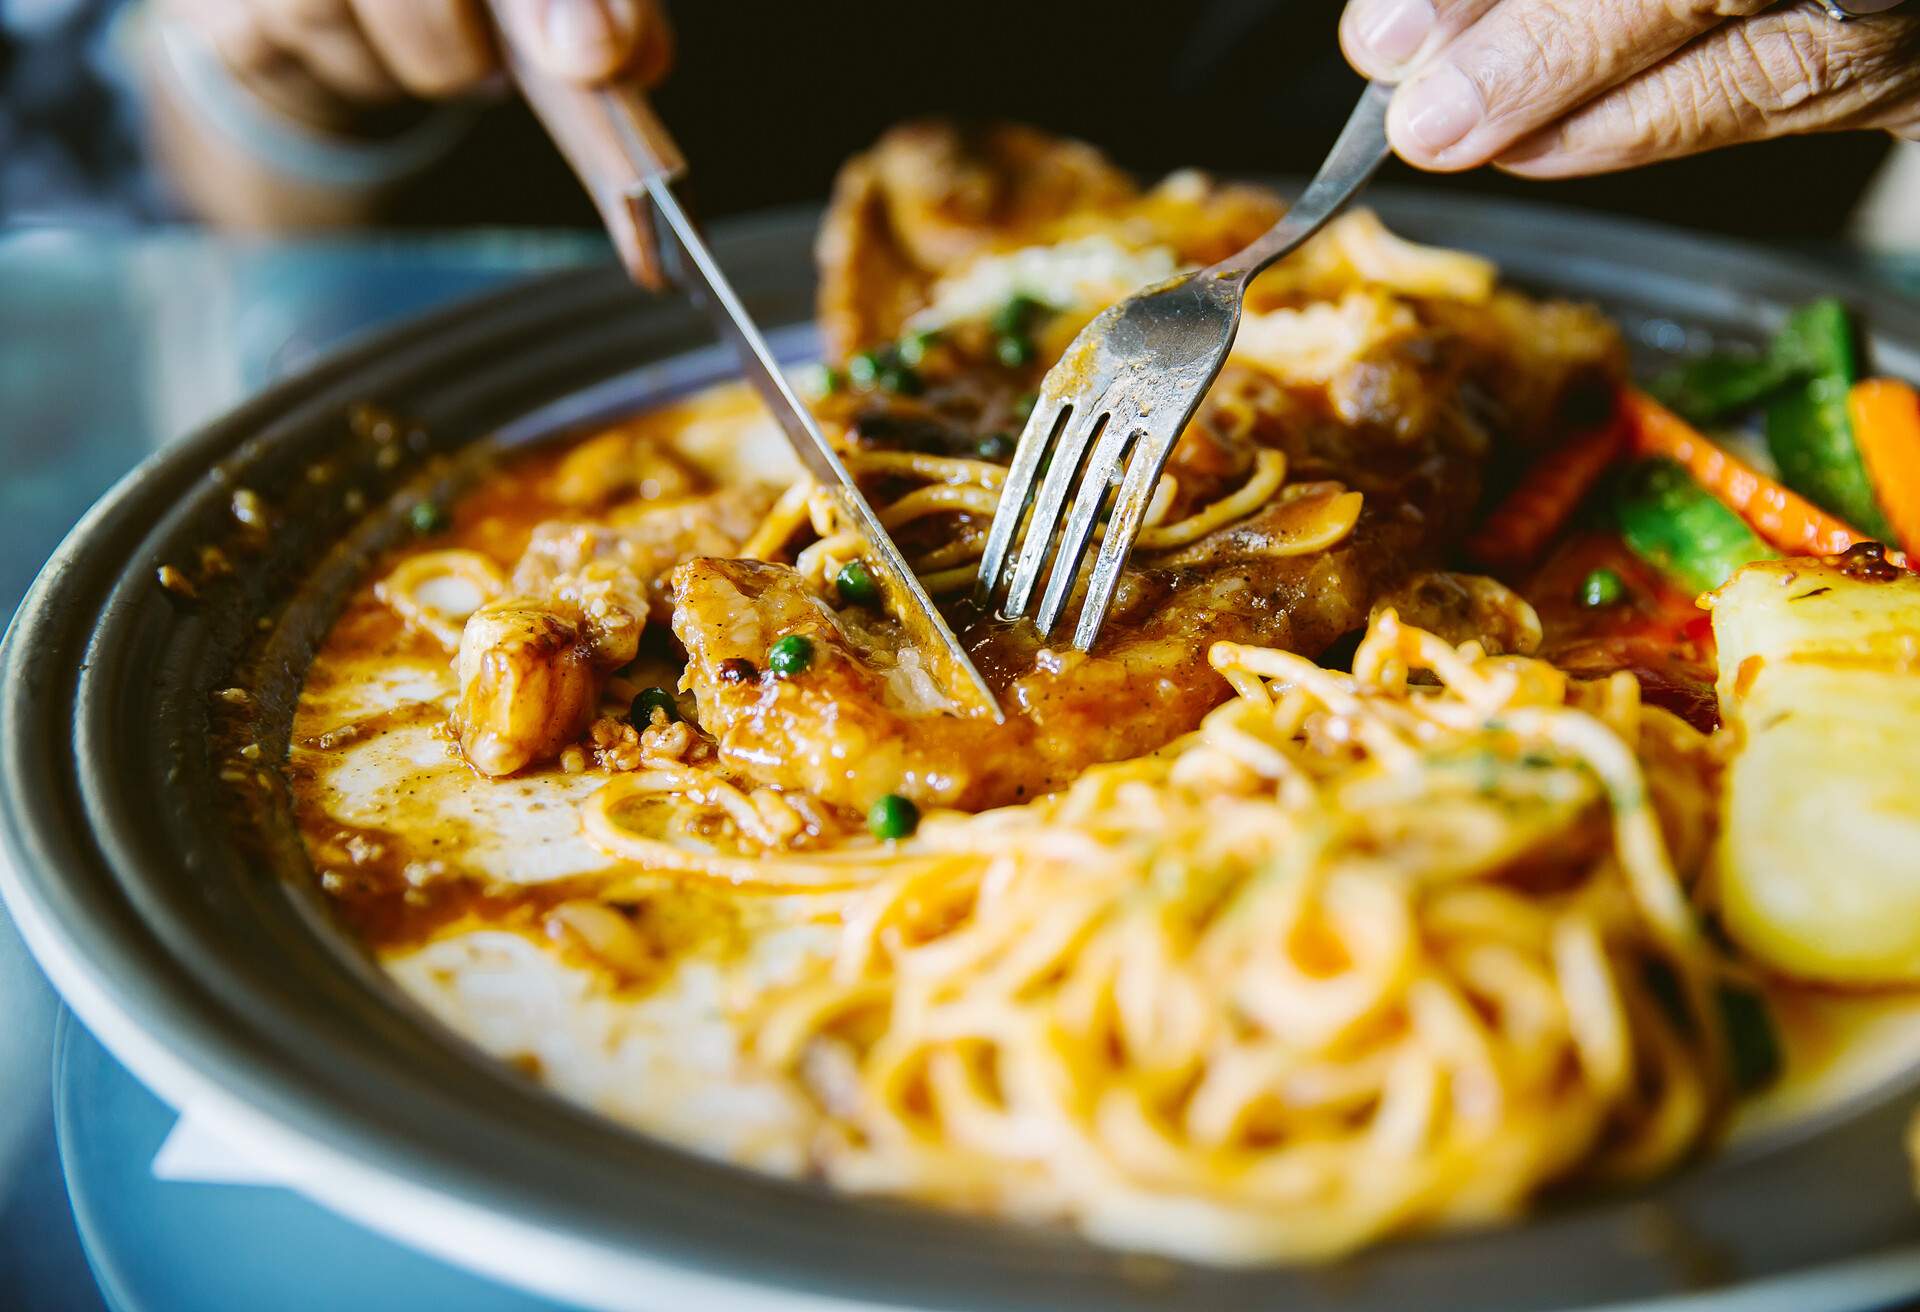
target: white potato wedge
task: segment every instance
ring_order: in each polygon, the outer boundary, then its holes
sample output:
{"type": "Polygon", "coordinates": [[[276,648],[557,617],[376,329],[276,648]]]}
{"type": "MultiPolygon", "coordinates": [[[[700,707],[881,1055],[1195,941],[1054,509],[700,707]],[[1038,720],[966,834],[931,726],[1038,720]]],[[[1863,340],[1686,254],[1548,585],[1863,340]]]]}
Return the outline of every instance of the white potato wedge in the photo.
{"type": "Polygon", "coordinates": [[[1798,559],[1760,562],[1742,569],[1710,599],[1719,656],[1719,695],[1735,748],[1725,783],[1717,884],[1725,926],[1745,950],[1789,975],[1831,984],[1876,985],[1920,982],[1920,579],[1876,558],[1857,556],[1829,561],[1798,559]]]}

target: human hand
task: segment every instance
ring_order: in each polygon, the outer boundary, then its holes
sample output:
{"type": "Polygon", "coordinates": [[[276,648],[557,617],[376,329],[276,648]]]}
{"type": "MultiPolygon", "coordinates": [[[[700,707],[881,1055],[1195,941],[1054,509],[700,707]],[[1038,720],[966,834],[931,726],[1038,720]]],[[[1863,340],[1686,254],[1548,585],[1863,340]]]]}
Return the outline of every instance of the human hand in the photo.
{"type": "Polygon", "coordinates": [[[1565,177],[1618,170],[1738,143],[1794,134],[1869,127],[1920,138],[1920,13],[1902,9],[1840,23],[1810,0],[1783,5],[1767,0],[1351,0],[1342,19],[1342,43],[1351,62],[1366,76],[1402,83],[1389,112],[1389,134],[1397,154],[1420,168],[1454,172],[1490,163],[1526,177],[1565,177]]]}
{"type": "MultiPolygon", "coordinates": [[[[493,82],[503,69],[486,0],[161,0],[162,15],[199,33],[217,53],[235,79],[280,112],[321,128],[347,129],[370,112],[411,99],[440,100],[468,94],[493,82]]],[[[528,32],[527,53],[555,76],[595,83],[629,75],[648,85],[663,77],[672,59],[672,36],[659,0],[504,0],[505,15],[528,32]]]]}

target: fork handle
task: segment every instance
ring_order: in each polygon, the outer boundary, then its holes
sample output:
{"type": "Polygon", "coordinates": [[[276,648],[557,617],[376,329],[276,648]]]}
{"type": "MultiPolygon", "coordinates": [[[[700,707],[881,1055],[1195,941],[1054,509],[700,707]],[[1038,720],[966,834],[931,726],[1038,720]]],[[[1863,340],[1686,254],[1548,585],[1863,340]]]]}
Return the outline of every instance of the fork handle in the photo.
{"type": "Polygon", "coordinates": [[[646,182],[658,178],[673,180],[686,172],[686,160],[639,88],[627,82],[588,86],[543,72],[529,53],[530,36],[521,30],[517,16],[528,8],[490,0],[490,7],[510,71],[529,104],[590,194],[626,268],[636,281],[658,291],[667,281],[646,197],[646,182]]]}
{"type": "Polygon", "coordinates": [[[1387,111],[1395,90],[1394,86],[1373,80],[1364,93],[1317,174],[1279,222],[1243,250],[1211,267],[1207,272],[1245,282],[1305,242],[1353,200],[1391,153],[1386,130],[1387,111]]]}

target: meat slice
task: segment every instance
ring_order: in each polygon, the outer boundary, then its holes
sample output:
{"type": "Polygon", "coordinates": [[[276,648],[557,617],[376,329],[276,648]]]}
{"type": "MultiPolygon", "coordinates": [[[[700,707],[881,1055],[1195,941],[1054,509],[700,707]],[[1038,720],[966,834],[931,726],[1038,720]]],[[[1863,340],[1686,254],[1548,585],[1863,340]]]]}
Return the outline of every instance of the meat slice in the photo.
{"type": "MultiPolygon", "coordinates": [[[[1136,552],[1100,641],[1086,654],[950,601],[948,615],[1009,714],[1006,725],[942,713],[890,625],[863,611],[833,611],[786,566],[695,558],[672,573],[671,626],[690,656],[685,678],[726,763],[742,776],[858,809],[893,791],[927,803],[979,809],[1058,789],[1090,765],[1148,753],[1189,730],[1231,691],[1206,657],[1224,639],[1316,655],[1365,624],[1373,603],[1412,575],[1441,566],[1473,516],[1496,445],[1537,441],[1557,430],[1568,395],[1619,370],[1620,342],[1595,312],[1497,292],[1486,262],[1410,246],[1362,216],[1273,271],[1254,313],[1266,316],[1249,352],[1229,363],[1171,456],[1157,536],[1136,552]],[[1284,485],[1222,525],[1205,514],[1282,456],[1284,485]],[[813,665],[785,679],[766,670],[768,649],[789,632],[813,639],[813,665]],[[1323,340],[1334,321],[1352,330],[1323,340]]],[[[1267,227],[1282,209],[1271,195],[1179,174],[1144,195],[1085,146],[1011,128],[972,134],[925,123],[894,132],[844,170],[822,238],[822,321],[832,355],[893,340],[939,287],[942,307],[977,274],[1003,272],[1031,247],[1100,239],[1127,253],[1157,248],[1183,264],[1218,260],[1267,227]]],[[[922,357],[920,388],[848,388],[830,400],[858,446],[987,458],[1025,415],[1006,403],[1047,364],[1046,348],[1018,368],[974,350],[987,328],[960,315],[922,357]]],[[[951,547],[985,523],[978,506],[952,517],[916,516],[901,533],[910,556],[965,562],[951,547]]],[[[911,480],[875,478],[869,492],[879,506],[910,493],[911,480]]],[[[1096,307],[1055,305],[1066,322],[1096,307]]]]}
{"type": "MultiPolygon", "coordinates": [[[[1478,484],[1468,463],[1443,490],[1430,465],[1404,470],[1396,490],[1366,500],[1357,524],[1336,546],[1307,554],[1275,555],[1272,533],[1298,528],[1282,515],[1259,516],[1129,570],[1108,629],[1090,655],[1043,641],[1029,625],[955,615],[964,642],[1001,697],[1006,725],[933,710],[912,652],[900,652],[896,628],[857,611],[835,614],[788,566],[701,558],[677,568],[672,579],[673,629],[689,656],[685,682],[696,693],[700,725],[715,737],[728,767],[758,782],[810,792],[828,802],[861,810],[890,791],[930,804],[974,809],[1021,801],[1062,787],[1090,765],[1145,754],[1187,731],[1231,691],[1206,660],[1212,642],[1229,639],[1316,653],[1365,621],[1374,596],[1418,562],[1430,559],[1442,534],[1454,531],[1478,484]],[[797,676],[782,679],[766,669],[770,646],[788,633],[813,640],[814,662],[797,676]]],[[[1311,514],[1331,513],[1330,501],[1349,494],[1316,491],[1293,503],[1325,499],[1311,514]]],[[[1392,460],[1382,457],[1372,481],[1383,490],[1392,460]]]]}
{"type": "Polygon", "coordinates": [[[665,615],[666,575],[682,560],[701,554],[736,551],[757,525],[774,495],[763,487],[745,486],[659,504],[643,503],[609,513],[607,522],[558,520],[538,525],[512,576],[512,593],[478,609],[464,623],[456,665],[461,693],[449,724],[470,764],[487,775],[503,776],[549,759],[582,735],[593,719],[608,674],[632,660],[650,609],[665,615]]]}
{"type": "Polygon", "coordinates": [[[927,287],[938,274],[983,251],[1028,244],[1069,213],[1118,205],[1135,196],[1134,183],[1088,146],[1010,124],[969,131],[941,122],[917,122],[898,127],[841,169],[817,247],[822,273],[820,319],[830,357],[842,358],[859,348],[894,337],[908,316],[925,304],[927,287]]]}
{"type": "Polygon", "coordinates": [[[968,130],[945,122],[925,121],[899,126],[841,169],[817,247],[822,274],[820,320],[831,359],[895,338],[909,317],[926,306],[933,283],[985,255],[1102,232],[1129,247],[1167,246],[1181,262],[1205,264],[1233,253],[1272,224],[1284,208],[1271,194],[1255,188],[1215,185],[1197,173],[1177,174],[1147,193],[1091,146],[1008,123],[968,130]]]}
{"type": "Polygon", "coordinates": [[[688,652],[685,682],[696,694],[700,724],[718,739],[724,761],[761,783],[806,791],[840,805],[862,809],[887,792],[898,792],[928,803],[952,803],[975,796],[973,775],[992,724],[928,712],[910,650],[905,669],[892,625],[871,626],[861,642],[788,566],[745,560],[697,559],[677,568],[672,581],[674,632],[688,652]],[[770,670],[767,653],[776,641],[793,633],[810,638],[814,652],[807,668],[790,678],[770,670]]]}
{"type": "Polygon", "coordinates": [[[597,561],[556,577],[544,594],[507,596],[485,604],[466,620],[455,665],[461,693],[450,723],[470,764],[484,773],[500,777],[549,758],[580,735],[591,721],[607,674],[634,659],[647,608],[638,578],[616,562],[597,561]]]}
{"type": "Polygon", "coordinates": [[[646,592],[653,620],[667,622],[666,579],[677,564],[696,557],[729,555],[738,550],[753,533],[777,496],[775,489],[759,484],[748,484],[662,503],[642,503],[616,509],[599,519],[557,519],[537,525],[513,575],[513,585],[520,593],[538,595],[552,591],[560,578],[596,562],[616,564],[629,572],[646,592]]]}
{"type": "Polygon", "coordinates": [[[583,618],[576,611],[547,600],[515,596],[487,604],[468,618],[456,662],[461,694],[451,724],[468,762],[481,772],[498,778],[551,757],[586,731],[598,702],[602,675],[612,668],[600,658],[583,618]]]}

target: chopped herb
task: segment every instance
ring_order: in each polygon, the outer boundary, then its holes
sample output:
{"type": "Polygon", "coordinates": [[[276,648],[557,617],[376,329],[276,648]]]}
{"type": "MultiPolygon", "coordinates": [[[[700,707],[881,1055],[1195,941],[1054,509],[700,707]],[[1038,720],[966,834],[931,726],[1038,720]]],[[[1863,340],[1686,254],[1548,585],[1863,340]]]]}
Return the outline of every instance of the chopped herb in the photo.
{"type": "Polygon", "coordinates": [[[677,721],[681,718],[676,701],[668,690],[656,686],[643,689],[635,696],[630,709],[629,720],[635,727],[644,728],[653,723],[655,711],[661,712],[668,724],[677,721]]]}
{"type": "Polygon", "coordinates": [[[888,363],[883,353],[878,351],[864,351],[853,356],[848,365],[848,374],[855,385],[865,388],[873,386],[888,363]]]}
{"type": "Polygon", "coordinates": [[[1649,993],[1665,1015],[1682,1033],[1690,1037],[1697,1032],[1679,976],[1671,964],[1660,958],[1649,957],[1643,960],[1643,978],[1649,993]]]}
{"type": "Polygon", "coordinates": [[[879,590],[875,580],[862,561],[856,560],[845,564],[835,575],[835,584],[841,599],[851,605],[870,606],[879,601],[879,590]]]}
{"type": "Polygon", "coordinates": [[[873,804],[868,813],[868,825],[871,832],[881,840],[896,840],[911,836],[917,828],[920,818],[918,808],[911,800],[896,794],[888,794],[873,804]]]}
{"type": "Polygon", "coordinates": [[[897,348],[897,357],[902,364],[912,367],[917,367],[922,364],[928,351],[940,341],[940,334],[934,330],[925,330],[910,334],[901,340],[897,348]]]}
{"type": "Polygon", "coordinates": [[[1744,1094],[1768,1085],[1780,1075],[1783,1063],[1778,1035],[1764,999],[1757,991],[1723,983],[1716,991],[1718,1007],[1727,1042],[1729,1063],[1735,1086],[1744,1094]]]}
{"type": "Polygon", "coordinates": [[[853,383],[862,388],[876,388],[902,395],[917,395],[922,389],[922,379],[908,364],[896,346],[859,352],[849,361],[848,372],[853,383]]]}
{"type": "Polygon", "coordinates": [[[1053,307],[1025,293],[1016,293],[995,312],[990,322],[994,332],[1004,337],[1023,337],[1027,335],[1037,319],[1053,312],[1053,307]]]}
{"type": "Polygon", "coordinates": [[[818,390],[824,395],[833,395],[844,389],[847,380],[840,370],[828,365],[822,365],[819,370],[817,381],[818,390]]]}
{"type": "Polygon", "coordinates": [[[882,390],[899,395],[909,396],[918,395],[923,389],[923,383],[918,373],[912,369],[901,365],[892,365],[882,368],[876,377],[877,384],[882,390]]]}
{"type": "Polygon", "coordinates": [[[768,662],[772,672],[781,677],[790,677],[805,671],[812,662],[814,654],[814,643],[807,637],[800,634],[789,634],[776,641],[769,650],[768,662]]]}
{"type": "Polygon", "coordinates": [[[1015,439],[1006,432],[997,432],[980,439],[975,448],[976,455],[983,460],[1004,461],[1011,457],[1016,447],[1015,439]]]}
{"type": "Polygon", "coordinates": [[[755,680],[758,676],[757,667],[748,659],[737,657],[723,659],[719,664],[717,671],[719,678],[724,682],[737,684],[755,680]]]}
{"type": "Polygon", "coordinates": [[[451,526],[451,517],[444,507],[431,500],[423,500],[414,504],[409,513],[409,522],[415,533],[422,536],[429,536],[446,531],[451,526]]]}
{"type": "Polygon", "coordinates": [[[1038,403],[1039,395],[1038,391],[1028,391],[1017,397],[1014,402],[1014,410],[1016,414],[1023,422],[1030,417],[1038,403]]]}
{"type": "Polygon", "coordinates": [[[1036,351],[1031,338],[1021,334],[1001,334],[995,340],[995,353],[1000,363],[1009,368],[1024,367],[1033,361],[1036,351]]]}
{"type": "Polygon", "coordinates": [[[1600,568],[1592,571],[1584,578],[1577,597],[1582,606],[1592,609],[1614,606],[1624,600],[1626,593],[1625,585],[1620,575],[1612,569],[1600,568]]]}

